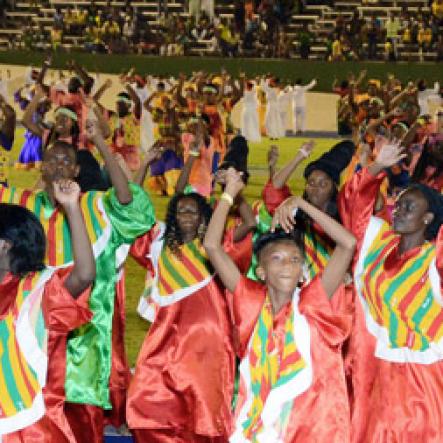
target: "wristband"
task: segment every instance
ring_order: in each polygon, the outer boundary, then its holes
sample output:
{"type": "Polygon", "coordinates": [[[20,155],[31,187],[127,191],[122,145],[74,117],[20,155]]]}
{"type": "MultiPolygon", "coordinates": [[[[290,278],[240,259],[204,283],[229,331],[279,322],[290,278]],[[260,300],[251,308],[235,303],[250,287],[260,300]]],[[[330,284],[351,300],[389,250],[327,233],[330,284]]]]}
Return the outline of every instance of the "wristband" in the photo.
{"type": "Polygon", "coordinates": [[[302,149],[299,149],[299,153],[301,154],[304,159],[306,159],[309,155],[309,154],[304,148],[300,148],[302,149]]]}
{"type": "Polygon", "coordinates": [[[200,152],[196,151],[189,151],[189,155],[193,157],[200,157],[200,152]]]}
{"type": "Polygon", "coordinates": [[[225,192],[221,195],[220,200],[224,200],[231,206],[233,205],[234,201],[233,197],[229,194],[225,192]]]}

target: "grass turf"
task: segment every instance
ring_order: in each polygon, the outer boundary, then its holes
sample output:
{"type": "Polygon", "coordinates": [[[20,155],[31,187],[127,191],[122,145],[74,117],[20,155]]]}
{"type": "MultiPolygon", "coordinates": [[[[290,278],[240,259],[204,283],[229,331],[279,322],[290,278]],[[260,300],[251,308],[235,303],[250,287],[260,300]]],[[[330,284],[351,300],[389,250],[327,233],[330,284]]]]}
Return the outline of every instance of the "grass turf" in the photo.
{"type": "MultiPolygon", "coordinates": [[[[126,307],[126,335],[125,339],[128,359],[132,367],[135,363],[138,352],[150,324],[140,318],[136,312],[138,301],[144,285],[145,270],[138,266],[130,257],[126,264],[126,286],[127,290],[126,307]]],[[[249,160],[250,178],[249,183],[244,193],[249,201],[259,199],[263,187],[268,177],[267,162],[267,153],[269,146],[273,143],[277,145],[280,151],[278,166],[282,166],[294,156],[305,139],[297,138],[285,138],[274,143],[265,138],[260,144],[250,144],[249,160]]],[[[9,183],[22,188],[28,187],[33,188],[38,180],[39,174],[36,170],[28,171],[18,170],[11,166],[9,173],[9,183]]],[[[316,158],[331,147],[337,141],[329,139],[317,139],[315,149],[309,161],[316,158]]],[[[168,202],[168,197],[152,196],[157,218],[163,220],[168,202]]],[[[303,163],[290,180],[289,184],[294,193],[300,193],[303,187],[302,173],[304,168],[303,163]]],[[[13,149],[9,155],[11,164],[16,160],[24,141],[24,133],[23,129],[18,129],[13,149]]]]}

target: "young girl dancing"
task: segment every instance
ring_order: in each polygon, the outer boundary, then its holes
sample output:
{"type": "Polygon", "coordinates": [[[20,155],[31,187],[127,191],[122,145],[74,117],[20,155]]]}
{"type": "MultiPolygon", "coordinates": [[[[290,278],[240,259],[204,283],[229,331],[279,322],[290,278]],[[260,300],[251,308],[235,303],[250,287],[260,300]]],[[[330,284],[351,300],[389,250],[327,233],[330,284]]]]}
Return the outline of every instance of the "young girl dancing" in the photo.
{"type": "Polygon", "coordinates": [[[350,326],[350,317],[338,315],[333,311],[329,300],[340,286],[352,258],[355,245],[355,238],[333,219],[301,198],[293,197],[283,211],[276,211],[272,228],[281,223],[285,231],[279,230],[261,237],[255,247],[259,265],[256,272],[262,282],[256,282],[243,277],[236,266],[220,246],[227,215],[235,197],[244,186],[240,175],[230,168],[226,176],[226,187],[209,225],[204,244],[212,264],[229,292],[236,336],[238,340],[238,354],[241,359],[240,370],[241,377],[239,398],[235,415],[235,426],[230,442],[348,442],[350,433],[348,401],[342,368],[341,345],[350,326]],[[315,220],[334,241],[336,246],[323,272],[299,290],[303,277],[304,259],[302,233],[295,228],[293,232],[293,212],[297,207],[315,220]],[[292,214],[289,219],[285,210],[292,214]]]}

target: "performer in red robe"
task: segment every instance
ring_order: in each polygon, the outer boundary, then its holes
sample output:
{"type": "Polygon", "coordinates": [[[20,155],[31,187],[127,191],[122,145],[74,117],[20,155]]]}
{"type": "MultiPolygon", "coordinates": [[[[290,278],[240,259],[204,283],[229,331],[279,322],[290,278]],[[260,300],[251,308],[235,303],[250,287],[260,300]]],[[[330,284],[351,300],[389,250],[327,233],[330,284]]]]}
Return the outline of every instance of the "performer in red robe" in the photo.
{"type": "Polygon", "coordinates": [[[352,374],[353,401],[352,406],[352,441],[358,443],[426,442],[435,443],[443,441],[441,404],[443,397],[443,369],[442,356],[443,316],[441,287],[442,259],[441,225],[443,221],[443,203],[441,195],[424,184],[413,185],[401,194],[395,204],[392,227],[385,221],[372,215],[380,185],[385,176],[381,171],[398,163],[403,155],[398,145],[388,144],[382,147],[373,164],[356,174],[345,186],[340,199],[340,210],[344,225],[352,230],[358,241],[354,272],[356,292],[355,315],[349,350],[352,374]]]}

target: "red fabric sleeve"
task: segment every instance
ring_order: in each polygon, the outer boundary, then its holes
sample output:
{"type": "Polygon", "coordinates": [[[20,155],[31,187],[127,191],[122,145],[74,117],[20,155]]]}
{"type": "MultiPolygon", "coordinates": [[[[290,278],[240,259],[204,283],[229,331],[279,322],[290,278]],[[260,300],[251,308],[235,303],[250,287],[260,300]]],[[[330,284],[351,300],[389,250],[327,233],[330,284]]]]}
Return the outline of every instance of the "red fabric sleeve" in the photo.
{"type": "Polygon", "coordinates": [[[354,174],[348,182],[347,181],[338,196],[338,206],[342,224],[353,233],[359,244],[363,239],[367,226],[373,213],[374,207],[380,186],[385,177],[385,173],[381,173],[376,177],[372,176],[366,167],[359,172],[354,174]]]}
{"type": "Polygon", "coordinates": [[[240,273],[242,274],[246,273],[249,268],[251,262],[253,245],[252,239],[253,235],[251,231],[245,238],[238,242],[234,242],[234,238],[235,228],[230,228],[225,231],[223,242],[223,248],[225,251],[231,258],[239,269],[240,273]]]}
{"type": "Polygon", "coordinates": [[[253,332],[259,315],[265,300],[266,294],[266,286],[260,283],[241,276],[241,277],[233,294],[228,293],[227,299],[230,305],[231,313],[234,324],[234,343],[238,354],[241,359],[245,355],[249,340],[253,332]]]}
{"type": "Polygon", "coordinates": [[[267,211],[272,215],[273,215],[278,206],[285,200],[292,195],[290,188],[286,185],[279,189],[275,188],[271,180],[269,180],[266,184],[262,192],[262,198],[265,204],[267,211]]]}
{"type": "MultiPolygon", "coordinates": [[[[320,334],[328,344],[332,347],[340,346],[348,337],[351,329],[352,321],[351,310],[345,310],[340,313],[338,309],[334,309],[324,289],[321,281],[321,277],[318,274],[310,283],[301,290],[300,296],[299,309],[302,314],[306,315],[309,321],[316,325],[320,334]]],[[[345,289],[344,285],[341,285],[332,297],[343,298],[345,289]]]]}
{"type": "Polygon", "coordinates": [[[64,282],[71,272],[72,268],[57,270],[45,286],[42,305],[45,322],[49,330],[66,333],[90,321],[93,315],[89,308],[88,301],[90,293],[90,288],[86,289],[76,300],[64,286],[64,282]]]}
{"type": "Polygon", "coordinates": [[[439,273],[440,277],[442,281],[442,287],[443,285],[443,226],[441,226],[438,233],[436,240],[435,247],[436,245],[436,267],[439,273]]]}
{"type": "Polygon", "coordinates": [[[151,228],[150,230],[143,235],[137,238],[132,245],[130,249],[130,254],[141,266],[148,269],[151,265],[150,259],[146,257],[150,252],[150,250],[152,243],[155,239],[155,230],[151,228]]]}

